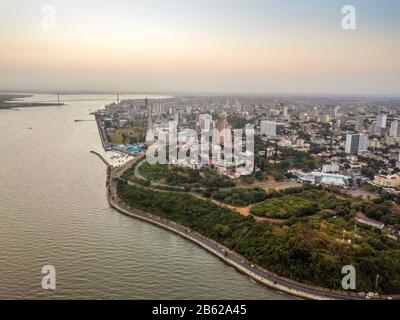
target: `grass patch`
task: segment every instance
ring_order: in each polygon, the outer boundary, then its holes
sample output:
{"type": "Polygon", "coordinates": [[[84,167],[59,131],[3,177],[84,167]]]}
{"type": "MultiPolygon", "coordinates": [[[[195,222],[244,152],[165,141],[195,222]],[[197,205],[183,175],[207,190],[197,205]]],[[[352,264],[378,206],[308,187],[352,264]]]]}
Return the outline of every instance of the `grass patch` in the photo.
{"type": "Polygon", "coordinates": [[[285,219],[296,218],[313,215],[319,213],[326,215],[330,210],[341,216],[344,216],[350,213],[351,203],[349,200],[338,198],[326,191],[313,189],[308,190],[294,188],[296,189],[288,189],[284,192],[280,193],[274,193],[269,195],[270,198],[262,202],[255,205],[251,208],[251,213],[257,216],[280,219],[285,219]]]}
{"type": "Polygon", "coordinates": [[[131,128],[121,128],[117,129],[114,133],[109,134],[109,142],[113,144],[131,144],[143,142],[145,139],[145,128],[143,127],[135,127],[131,128]]]}
{"type": "Polygon", "coordinates": [[[236,188],[226,191],[220,191],[213,194],[213,198],[220,201],[234,206],[243,207],[265,200],[267,197],[267,193],[263,189],[259,188],[236,188]]]}

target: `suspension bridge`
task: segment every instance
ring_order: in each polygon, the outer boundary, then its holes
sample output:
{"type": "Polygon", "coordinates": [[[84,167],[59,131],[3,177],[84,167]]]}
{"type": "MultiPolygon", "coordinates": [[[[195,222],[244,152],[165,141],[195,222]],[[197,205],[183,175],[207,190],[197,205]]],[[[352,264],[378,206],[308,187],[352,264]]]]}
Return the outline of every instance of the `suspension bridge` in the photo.
{"type": "Polygon", "coordinates": [[[34,101],[36,103],[43,103],[60,104],[70,102],[94,101],[114,101],[119,104],[120,99],[120,95],[116,94],[99,98],[100,97],[93,98],[87,97],[73,98],[73,96],[77,96],[75,95],[66,95],[56,94],[53,99],[34,101]],[[72,97],[68,97],[68,96],[72,96],[72,97]]]}

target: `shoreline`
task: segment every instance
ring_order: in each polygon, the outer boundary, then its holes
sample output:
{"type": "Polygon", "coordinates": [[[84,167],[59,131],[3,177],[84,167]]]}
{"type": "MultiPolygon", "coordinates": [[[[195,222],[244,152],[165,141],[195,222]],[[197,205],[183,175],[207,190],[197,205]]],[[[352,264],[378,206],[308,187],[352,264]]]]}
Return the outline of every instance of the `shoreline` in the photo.
{"type": "MultiPolygon", "coordinates": [[[[106,183],[107,191],[107,198],[111,207],[124,215],[144,221],[168,231],[194,243],[236,270],[252,279],[258,283],[274,290],[295,298],[310,300],[366,300],[365,296],[361,296],[355,293],[348,294],[323,288],[314,287],[281,277],[259,266],[255,266],[246,260],[247,259],[211,239],[209,239],[186,227],[169,220],[164,219],[145,211],[127,206],[123,201],[117,198],[113,178],[116,178],[114,170],[122,169],[119,167],[113,167],[98,152],[90,151],[95,154],[107,165],[107,179],[106,183]]],[[[378,299],[387,299],[383,296],[378,299]]]]}

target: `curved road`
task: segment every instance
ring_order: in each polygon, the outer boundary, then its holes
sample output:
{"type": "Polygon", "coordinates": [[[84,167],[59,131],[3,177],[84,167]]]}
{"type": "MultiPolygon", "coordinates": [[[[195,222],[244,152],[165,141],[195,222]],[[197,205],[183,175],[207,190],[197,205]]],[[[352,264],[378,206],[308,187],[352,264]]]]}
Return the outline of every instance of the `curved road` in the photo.
{"type": "MultiPolygon", "coordinates": [[[[227,248],[210,239],[205,237],[198,233],[187,228],[186,227],[144,211],[129,206],[123,201],[118,198],[116,190],[115,178],[118,178],[132,162],[128,162],[120,167],[115,168],[108,164],[107,177],[108,200],[111,206],[123,214],[145,221],[175,233],[195,243],[209,252],[213,254],[242,273],[250,277],[256,281],[273,289],[294,296],[304,299],[321,300],[334,300],[365,299],[365,297],[353,293],[347,294],[326,289],[314,287],[299,283],[279,276],[259,266],[256,266],[247,261],[244,257],[235,252],[231,251],[227,248]]],[[[104,158],[99,155],[102,159],[104,162],[104,158]]]]}

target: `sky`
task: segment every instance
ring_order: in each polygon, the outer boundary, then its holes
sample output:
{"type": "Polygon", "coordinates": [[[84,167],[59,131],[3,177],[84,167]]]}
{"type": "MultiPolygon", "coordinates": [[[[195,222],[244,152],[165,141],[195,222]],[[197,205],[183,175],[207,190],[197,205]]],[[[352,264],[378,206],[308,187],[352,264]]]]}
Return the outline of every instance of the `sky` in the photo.
{"type": "Polygon", "coordinates": [[[0,0],[0,90],[31,91],[76,91],[202,93],[315,94],[400,95],[400,1],[396,0],[204,0],[84,0],[23,0],[0,0]],[[352,4],[356,10],[356,30],[342,29],[342,6],[352,4]],[[47,24],[49,4],[55,9],[55,24],[47,24]]]}

